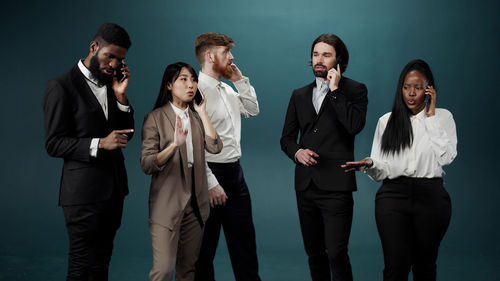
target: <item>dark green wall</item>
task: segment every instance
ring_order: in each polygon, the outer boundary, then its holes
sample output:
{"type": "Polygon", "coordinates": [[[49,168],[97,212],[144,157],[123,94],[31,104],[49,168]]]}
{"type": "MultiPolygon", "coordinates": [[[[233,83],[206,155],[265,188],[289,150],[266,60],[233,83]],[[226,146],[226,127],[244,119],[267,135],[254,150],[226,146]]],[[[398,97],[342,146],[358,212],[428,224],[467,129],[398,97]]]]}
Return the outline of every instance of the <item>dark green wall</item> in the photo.
{"type": "MultiPolygon", "coordinates": [[[[2,99],[0,144],[2,159],[0,169],[0,257],[31,256],[66,256],[67,240],[61,209],[57,205],[58,189],[62,160],[49,158],[44,149],[41,101],[47,80],[66,71],[88,54],[88,45],[99,24],[106,21],[118,22],[129,31],[133,44],[126,58],[132,73],[128,95],[136,111],[136,130],[140,131],[144,114],[150,111],[157,94],[165,65],[177,61],[185,61],[199,68],[194,56],[194,39],[200,32],[217,31],[230,35],[235,41],[234,61],[251,81],[257,91],[261,112],[259,116],[243,121],[242,143],[243,153],[242,163],[252,196],[259,251],[262,264],[269,256],[280,254],[296,256],[298,263],[306,268],[306,258],[302,248],[293,185],[293,164],[280,150],[279,141],[286,108],[291,91],[314,80],[308,61],[311,42],[321,33],[336,33],[346,42],[351,57],[346,76],[365,83],[369,91],[369,106],[366,127],[357,137],[356,154],[359,159],[369,154],[375,126],[379,116],[390,110],[397,79],[402,67],[412,58],[422,58],[429,63],[434,72],[438,89],[438,107],[448,108],[454,115],[458,134],[458,158],[446,170],[445,182],[453,202],[452,222],[441,248],[441,259],[458,256],[483,259],[480,268],[487,273],[500,259],[500,246],[496,242],[500,229],[497,203],[500,193],[498,178],[499,141],[498,124],[500,74],[498,1],[451,0],[437,1],[362,0],[342,1],[282,1],[264,0],[242,1],[30,1],[20,1],[3,4],[0,20],[1,39],[0,72],[2,99]]],[[[138,132],[125,151],[131,192],[126,201],[122,226],[118,234],[115,255],[150,257],[150,243],[147,225],[147,199],[150,179],[139,168],[140,136],[138,132]]],[[[379,277],[383,260],[374,220],[374,195],[379,185],[359,173],[359,191],[355,193],[355,211],[351,239],[351,255],[355,271],[379,277]],[[368,270],[363,267],[364,262],[357,257],[367,252],[374,253],[368,270]]],[[[460,276],[472,276],[468,268],[459,264],[449,270],[460,276]]]]}

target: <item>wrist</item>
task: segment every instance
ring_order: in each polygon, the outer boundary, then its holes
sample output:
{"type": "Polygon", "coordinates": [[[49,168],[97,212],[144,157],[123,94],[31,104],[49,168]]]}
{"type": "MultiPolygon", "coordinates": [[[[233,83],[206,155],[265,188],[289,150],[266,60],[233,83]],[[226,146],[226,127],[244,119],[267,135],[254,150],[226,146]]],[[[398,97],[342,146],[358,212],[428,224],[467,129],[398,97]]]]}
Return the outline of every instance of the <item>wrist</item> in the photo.
{"type": "Polygon", "coordinates": [[[121,104],[124,105],[128,105],[128,99],[126,93],[122,93],[124,94],[116,94],[117,101],[121,104]]]}

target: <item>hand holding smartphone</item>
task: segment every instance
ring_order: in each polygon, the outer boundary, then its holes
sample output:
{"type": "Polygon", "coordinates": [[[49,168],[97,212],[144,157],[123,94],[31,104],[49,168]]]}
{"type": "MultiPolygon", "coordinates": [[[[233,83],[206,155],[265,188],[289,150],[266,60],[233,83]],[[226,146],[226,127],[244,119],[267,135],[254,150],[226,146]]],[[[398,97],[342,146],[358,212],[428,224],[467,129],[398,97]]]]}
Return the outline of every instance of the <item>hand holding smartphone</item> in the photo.
{"type": "Polygon", "coordinates": [[[116,77],[118,82],[120,83],[124,81],[127,77],[127,75],[123,74],[122,68],[124,67],[123,61],[116,69],[115,77],[116,77]]]}
{"type": "Polygon", "coordinates": [[[431,100],[431,96],[429,92],[430,87],[431,86],[427,85],[425,87],[425,95],[424,99],[425,107],[425,112],[428,112],[429,111],[429,107],[431,100]]]}

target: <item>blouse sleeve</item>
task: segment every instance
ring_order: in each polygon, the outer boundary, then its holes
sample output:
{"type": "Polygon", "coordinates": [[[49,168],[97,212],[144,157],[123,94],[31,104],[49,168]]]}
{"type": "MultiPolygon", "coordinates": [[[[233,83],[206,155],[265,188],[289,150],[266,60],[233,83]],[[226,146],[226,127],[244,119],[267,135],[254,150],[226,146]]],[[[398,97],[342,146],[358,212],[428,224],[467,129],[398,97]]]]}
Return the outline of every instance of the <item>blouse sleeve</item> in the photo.
{"type": "Polygon", "coordinates": [[[457,155],[457,143],[456,128],[453,116],[448,110],[442,109],[437,109],[435,116],[425,118],[424,124],[430,140],[432,149],[437,159],[438,163],[442,166],[450,164],[457,155]]]}
{"type": "Polygon", "coordinates": [[[373,167],[369,168],[364,171],[367,175],[375,181],[381,181],[389,176],[389,164],[383,160],[381,149],[381,144],[382,136],[384,132],[386,124],[384,122],[381,117],[378,121],[376,129],[374,136],[370,158],[371,158],[373,162],[373,167]]]}

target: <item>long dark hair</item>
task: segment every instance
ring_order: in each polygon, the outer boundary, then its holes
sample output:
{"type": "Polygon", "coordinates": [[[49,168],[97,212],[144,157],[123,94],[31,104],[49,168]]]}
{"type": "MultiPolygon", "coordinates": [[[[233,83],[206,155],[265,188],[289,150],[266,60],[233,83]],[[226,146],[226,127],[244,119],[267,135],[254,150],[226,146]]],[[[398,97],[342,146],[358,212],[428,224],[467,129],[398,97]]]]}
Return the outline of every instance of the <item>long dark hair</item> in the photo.
{"type": "MultiPolygon", "coordinates": [[[[195,81],[198,81],[198,77],[194,68],[190,65],[186,63],[182,62],[177,62],[167,66],[164,72],[158,96],[154,106],[153,110],[158,108],[172,101],[172,94],[171,90],[169,90],[167,86],[169,83],[173,84],[179,76],[182,68],[186,68],[191,74],[194,77],[195,81]]],[[[193,100],[187,104],[194,111],[193,104],[193,100]]],[[[197,96],[199,90],[197,88],[197,96]]]]}
{"type": "Polygon", "coordinates": [[[408,73],[412,71],[418,71],[426,77],[428,84],[435,87],[434,78],[429,66],[424,60],[416,59],[409,62],[403,69],[400,75],[397,86],[391,114],[382,137],[381,148],[383,154],[396,154],[406,148],[411,146],[413,139],[413,133],[410,118],[411,112],[406,105],[403,98],[402,90],[405,79],[408,73]]]}

